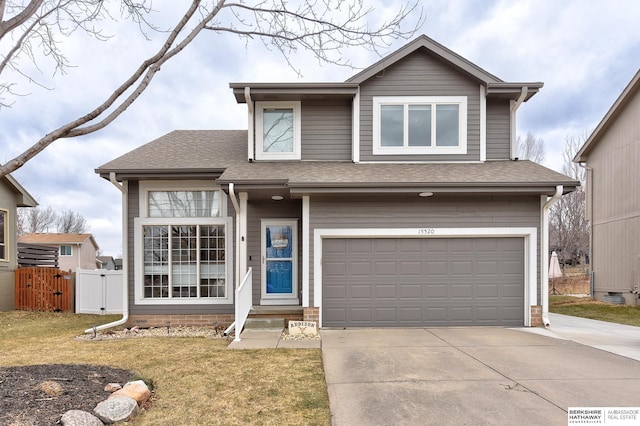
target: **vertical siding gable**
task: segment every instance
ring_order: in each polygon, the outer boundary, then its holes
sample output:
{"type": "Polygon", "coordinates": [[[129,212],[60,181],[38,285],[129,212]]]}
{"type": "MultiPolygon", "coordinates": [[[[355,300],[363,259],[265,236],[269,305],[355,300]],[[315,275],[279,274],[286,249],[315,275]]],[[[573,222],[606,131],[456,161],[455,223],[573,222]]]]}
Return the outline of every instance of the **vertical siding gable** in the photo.
{"type": "Polygon", "coordinates": [[[351,160],[352,126],[352,100],[340,99],[333,99],[329,100],[302,101],[301,142],[301,160],[335,160],[340,161],[351,160]]]}
{"type": "Polygon", "coordinates": [[[446,64],[424,49],[416,51],[365,82],[361,85],[360,100],[360,160],[365,161],[480,161],[480,96],[479,83],[450,65],[446,64]],[[372,100],[373,96],[467,96],[467,155],[413,155],[401,156],[397,155],[381,156],[372,154],[373,137],[372,132],[372,100]]]}

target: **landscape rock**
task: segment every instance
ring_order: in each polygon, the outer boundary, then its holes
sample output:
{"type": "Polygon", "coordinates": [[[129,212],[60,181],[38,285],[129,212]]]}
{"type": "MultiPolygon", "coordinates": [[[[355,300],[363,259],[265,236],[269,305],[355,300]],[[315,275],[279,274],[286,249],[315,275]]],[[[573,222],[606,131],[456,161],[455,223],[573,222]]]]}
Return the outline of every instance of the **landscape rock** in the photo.
{"type": "Polygon", "coordinates": [[[151,394],[150,390],[145,383],[141,380],[136,380],[138,381],[129,382],[120,389],[112,393],[110,397],[123,396],[131,398],[135,400],[138,404],[142,404],[150,398],[151,394]]]}
{"type": "Polygon", "coordinates": [[[122,387],[119,383],[109,383],[105,386],[104,390],[107,392],[114,392],[123,388],[122,387]]]}
{"type": "Polygon", "coordinates": [[[103,422],[95,416],[90,413],[84,411],[78,410],[70,410],[63,414],[60,420],[60,424],[63,426],[103,426],[103,422]]]}
{"type": "Polygon", "coordinates": [[[112,396],[106,400],[98,403],[94,409],[94,413],[104,424],[111,424],[122,421],[126,421],[137,413],[138,409],[137,401],[127,396],[112,396]]]}

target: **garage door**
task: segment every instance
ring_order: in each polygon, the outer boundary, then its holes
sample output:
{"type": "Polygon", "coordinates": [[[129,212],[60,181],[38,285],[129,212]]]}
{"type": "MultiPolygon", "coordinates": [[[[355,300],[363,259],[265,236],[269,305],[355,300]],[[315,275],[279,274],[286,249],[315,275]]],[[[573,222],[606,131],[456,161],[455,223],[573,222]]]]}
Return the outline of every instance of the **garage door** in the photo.
{"type": "Polygon", "coordinates": [[[324,238],[323,243],[322,276],[322,326],[327,327],[441,326],[489,325],[494,326],[524,326],[524,238],[366,238],[340,239],[324,238]]]}

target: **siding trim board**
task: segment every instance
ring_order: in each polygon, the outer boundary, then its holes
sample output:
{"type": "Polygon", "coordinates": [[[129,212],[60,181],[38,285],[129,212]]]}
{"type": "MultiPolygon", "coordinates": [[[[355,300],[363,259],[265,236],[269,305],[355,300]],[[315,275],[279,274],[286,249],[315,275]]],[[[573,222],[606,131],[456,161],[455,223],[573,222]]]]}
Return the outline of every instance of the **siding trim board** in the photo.
{"type": "MultiPolygon", "coordinates": [[[[537,300],[537,227],[497,227],[495,228],[389,228],[385,229],[367,228],[345,228],[341,229],[329,228],[318,228],[314,230],[314,307],[319,308],[320,316],[319,326],[322,327],[322,267],[323,239],[328,238],[467,238],[524,237],[524,304],[522,308],[524,312],[524,326],[531,326],[531,304],[535,305],[537,300]]],[[[547,291],[545,288],[541,288],[541,292],[547,291]]]]}

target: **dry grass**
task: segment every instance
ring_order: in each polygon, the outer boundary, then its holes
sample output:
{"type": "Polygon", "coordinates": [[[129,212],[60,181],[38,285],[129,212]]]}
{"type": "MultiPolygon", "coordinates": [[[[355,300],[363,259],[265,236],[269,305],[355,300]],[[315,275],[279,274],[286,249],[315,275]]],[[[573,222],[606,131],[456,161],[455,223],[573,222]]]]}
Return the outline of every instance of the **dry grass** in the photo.
{"type": "Polygon", "coordinates": [[[590,283],[589,276],[583,267],[578,266],[576,267],[566,267],[564,271],[565,277],[559,278],[549,279],[549,289],[552,294],[559,294],[563,295],[568,294],[590,294],[590,283]]]}
{"type": "Polygon", "coordinates": [[[640,307],[628,305],[617,305],[596,301],[590,298],[586,298],[566,296],[550,296],[550,304],[549,308],[550,312],[616,323],[636,326],[640,326],[640,307]]]}
{"type": "Polygon", "coordinates": [[[133,370],[141,376],[152,380],[155,387],[153,407],[132,421],[131,425],[147,425],[170,424],[174,425],[259,424],[297,425],[304,424],[327,425],[331,422],[320,351],[296,349],[288,350],[278,349],[238,351],[226,350],[227,341],[201,338],[154,338],[93,341],[77,340],[73,338],[92,325],[112,321],[118,317],[12,311],[0,313],[0,366],[58,363],[84,363],[105,365],[133,370]]]}

